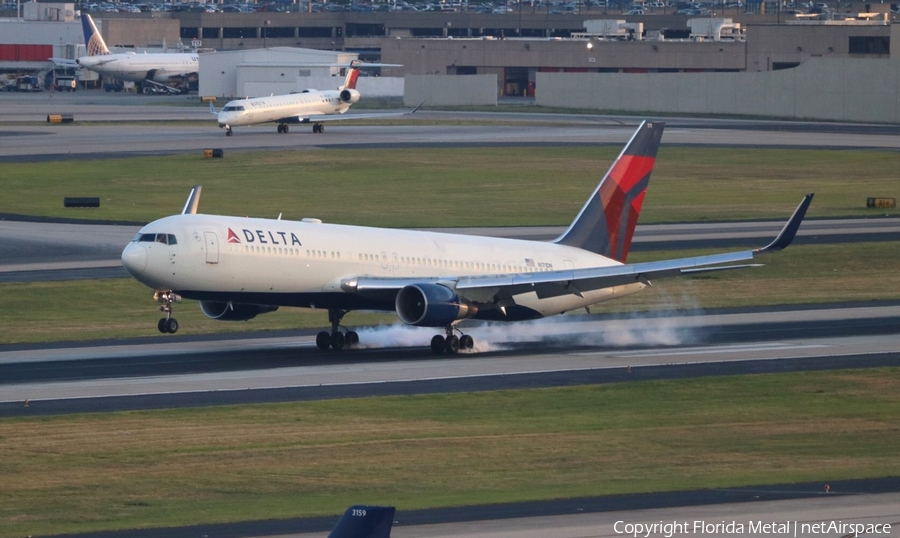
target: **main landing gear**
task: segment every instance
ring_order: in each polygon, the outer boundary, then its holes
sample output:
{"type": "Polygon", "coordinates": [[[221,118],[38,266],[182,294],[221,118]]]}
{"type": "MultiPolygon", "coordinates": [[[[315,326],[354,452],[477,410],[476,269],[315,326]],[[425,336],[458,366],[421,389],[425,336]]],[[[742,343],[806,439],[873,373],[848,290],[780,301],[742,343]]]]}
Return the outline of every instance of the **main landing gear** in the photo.
{"type": "Polygon", "coordinates": [[[181,297],[170,290],[168,291],[158,291],[154,292],[154,300],[162,304],[158,309],[166,315],[159,320],[157,325],[159,332],[172,334],[176,333],[179,327],[178,321],[172,315],[172,305],[181,302],[181,297]]]}
{"type": "Polygon", "coordinates": [[[446,327],[446,337],[439,335],[435,335],[431,341],[431,348],[434,353],[439,354],[445,352],[449,354],[455,354],[461,350],[466,351],[471,350],[474,346],[474,339],[469,335],[464,334],[453,326],[446,327]],[[454,334],[454,330],[461,332],[459,338],[454,334]]]}
{"type": "Polygon", "coordinates": [[[349,312],[345,310],[329,309],[329,320],[332,326],[332,332],[322,331],[318,333],[316,339],[316,344],[319,349],[324,351],[330,348],[338,351],[342,349],[346,346],[356,346],[359,342],[359,336],[355,331],[343,329],[347,332],[342,333],[340,323],[344,315],[349,312]]]}
{"type": "Polygon", "coordinates": [[[320,123],[314,123],[313,126],[313,133],[324,133],[324,125],[320,123]]]}
{"type": "Polygon", "coordinates": [[[280,133],[288,133],[289,131],[289,126],[286,124],[279,124],[277,128],[277,132],[280,133]]]}

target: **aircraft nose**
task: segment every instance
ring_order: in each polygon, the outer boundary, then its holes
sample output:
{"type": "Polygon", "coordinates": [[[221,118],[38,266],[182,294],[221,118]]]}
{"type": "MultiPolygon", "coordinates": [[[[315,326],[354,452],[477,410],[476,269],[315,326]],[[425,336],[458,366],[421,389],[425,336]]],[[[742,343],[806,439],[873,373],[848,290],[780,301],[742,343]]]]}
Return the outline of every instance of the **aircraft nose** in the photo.
{"type": "Polygon", "coordinates": [[[122,263],[125,268],[131,275],[136,276],[145,270],[147,259],[147,253],[144,247],[135,243],[130,243],[123,251],[121,258],[122,263]]]}

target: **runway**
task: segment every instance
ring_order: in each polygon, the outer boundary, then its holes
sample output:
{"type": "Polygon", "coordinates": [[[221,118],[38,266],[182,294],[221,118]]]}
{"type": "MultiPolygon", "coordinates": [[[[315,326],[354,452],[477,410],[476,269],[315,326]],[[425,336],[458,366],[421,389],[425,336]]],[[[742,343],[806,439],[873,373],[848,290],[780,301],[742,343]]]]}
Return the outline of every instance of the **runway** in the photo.
{"type": "Polygon", "coordinates": [[[9,416],[260,402],[555,386],[752,373],[900,365],[900,342],[894,337],[900,324],[900,303],[876,307],[793,309],[632,318],[572,316],[514,325],[475,325],[465,329],[476,339],[476,352],[452,357],[435,355],[426,347],[433,330],[398,325],[358,330],[363,348],[342,353],[324,353],[315,348],[313,331],[300,335],[173,338],[76,346],[18,346],[0,352],[0,416],[9,416]]]}
{"type": "MultiPolygon", "coordinates": [[[[398,327],[360,331],[365,348],[338,355],[317,351],[311,332],[141,339],[125,341],[0,347],[0,418],[73,413],[440,392],[459,392],[723,375],[900,365],[900,304],[886,303],[711,311],[671,317],[550,319],[540,323],[471,328],[479,352],[451,358],[433,355],[426,345],[433,331],[398,327]]],[[[0,101],[0,162],[176,154],[214,147],[230,152],[281,149],[325,150],[352,147],[559,145],[608,143],[620,146],[641,120],[635,117],[582,115],[469,113],[421,111],[410,122],[397,125],[329,125],[327,133],[318,136],[301,127],[279,136],[271,125],[238,129],[227,139],[203,106],[185,99],[81,92],[74,94],[18,96],[0,101]],[[48,113],[73,113],[79,125],[49,125],[44,123],[48,113]]],[[[900,523],[900,485],[890,480],[880,483],[865,480],[824,496],[820,484],[745,490],[662,494],[428,511],[399,515],[394,537],[578,537],[631,535],[616,531],[615,521],[650,523],[688,518],[709,521],[793,521],[844,520],[900,523]]],[[[119,254],[140,226],[132,222],[118,225],[23,222],[0,220],[0,282],[121,277],[119,254]]],[[[900,147],[898,126],[669,118],[665,144],[776,147],[858,148],[894,151],[900,147]]],[[[762,246],[778,232],[783,222],[638,226],[633,249],[762,246]]],[[[805,221],[797,242],[885,241],[900,238],[900,225],[889,219],[805,221]]],[[[321,517],[313,524],[293,521],[271,526],[262,521],[236,525],[97,534],[93,536],[241,536],[327,530],[333,521],[321,517]]],[[[562,227],[459,230],[455,232],[545,240],[558,236],[562,227]]]]}
{"type": "MultiPolygon", "coordinates": [[[[226,137],[205,105],[195,97],[113,95],[93,90],[68,94],[44,95],[13,95],[0,102],[0,141],[0,162],[20,162],[188,153],[212,147],[230,151],[367,147],[466,146],[623,144],[643,118],[626,116],[596,116],[580,114],[468,113],[423,110],[394,124],[376,122],[364,125],[330,124],[326,133],[313,135],[309,126],[295,126],[289,134],[276,134],[274,125],[259,125],[235,130],[234,137],[226,137]],[[52,125],[45,124],[47,114],[72,113],[77,123],[52,125]],[[179,125],[162,123],[180,120],[179,125]]],[[[668,146],[714,144],[719,146],[848,148],[890,150],[900,149],[900,130],[898,126],[710,119],[652,118],[667,121],[664,143],[668,146]]]]}

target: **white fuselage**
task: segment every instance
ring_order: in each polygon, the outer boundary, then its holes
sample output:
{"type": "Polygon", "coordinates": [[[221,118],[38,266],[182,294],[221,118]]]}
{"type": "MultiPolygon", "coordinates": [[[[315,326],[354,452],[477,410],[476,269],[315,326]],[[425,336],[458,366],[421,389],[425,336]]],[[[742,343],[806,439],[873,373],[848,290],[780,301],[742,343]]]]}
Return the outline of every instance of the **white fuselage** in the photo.
{"type": "Polygon", "coordinates": [[[350,103],[343,102],[340,97],[340,92],[336,90],[322,91],[308,90],[300,93],[234,100],[227,103],[219,113],[217,117],[219,126],[240,126],[279,121],[288,118],[294,118],[297,123],[310,116],[340,114],[346,112],[350,107],[350,103]]]}
{"type": "MultiPolygon", "coordinates": [[[[122,255],[123,264],[136,279],[155,290],[170,290],[192,299],[285,306],[394,310],[393,298],[379,302],[362,300],[356,294],[342,290],[342,283],[349,279],[367,277],[407,278],[424,282],[446,279],[450,288],[457,279],[470,275],[506,275],[576,268],[621,265],[615,261],[581,249],[550,243],[417,231],[349,226],[304,222],[191,214],[184,214],[160,219],[145,226],[138,237],[154,234],[174,236],[176,244],[136,240],[128,245],[122,255]]],[[[644,284],[635,284],[540,299],[532,292],[514,296],[515,303],[545,316],[583,307],[639,290],[644,284]]]]}
{"type": "Polygon", "coordinates": [[[197,54],[187,53],[125,53],[123,54],[110,54],[94,56],[85,56],[78,58],[77,62],[80,66],[93,71],[122,80],[138,82],[147,79],[164,84],[169,81],[199,72],[199,59],[197,54]]]}

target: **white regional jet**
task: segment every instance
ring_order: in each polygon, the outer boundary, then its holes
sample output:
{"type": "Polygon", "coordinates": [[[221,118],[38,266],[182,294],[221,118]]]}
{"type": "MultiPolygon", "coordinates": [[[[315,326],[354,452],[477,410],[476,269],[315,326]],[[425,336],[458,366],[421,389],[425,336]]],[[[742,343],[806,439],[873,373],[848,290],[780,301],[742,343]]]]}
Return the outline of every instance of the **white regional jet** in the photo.
{"type": "Polygon", "coordinates": [[[148,53],[138,54],[133,52],[112,54],[105,43],[89,14],[82,14],[82,21],[87,55],[74,60],[79,66],[117,79],[141,83],[145,92],[154,87],[168,91],[180,91],[172,85],[178,85],[182,92],[187,91],[190,80],[196,78],[199,72],[199,56],[195,53],[148,53]]]}
{"type": "Polygon", "coordinates": [[[324,133],[323,122],[332,121],[379,118],[401,116],[413,113],[420,107],[408,112],[342,115],[362,97],[356,88],[360,68],[372,67],[399,66],[395,64],[367,64],[355,59],[349,65],[344,83],[335,90],[323,90],[307,89],[302,92],[264,97],[240,99],[228,102],[219,112],[215,110],[214,105],[210,102],[210,112],[217,116],[219,127],[226,129],[226,136],[233,136],[232,127],[268,123],[278,123],[277,133],[289,133],[289,124],[313,124],[313,133],[324,133]]]}
{"type": "Polygon", "coordinates": [[[453,353],[473,347],[473,339],[455,327],[462,319],[521,321],[559,314],[634,293],[649,285],[650,279],[756,265],[723,265],[752,259],[755,255],[781,250],[791,243],[814,195],[807,195],[774,241],[762,249],[625,265],[626,259],[665,124],[643,122],[567,230],[551,243],[406,230],[325,224],[315,218],[292,221],[196,214],[201,187],[194,188],[181,214],[160,219],[145,226],[122,252],[122,264],[137,280],[151,288],[166,317],[159,320],[159,331],[173,333],[179,328],[171,307],[183,297],[200,301],[201,310],[211,319],[246,320],[284,306],[328,309],[332,332],[320,331],[316,340],[319,349],[339,349],[359,342],[354,331],[342,332],[341,319],[351,310],[395,311],[406,324],[444,329],[430,341],[433,351],[453,353]]]}

